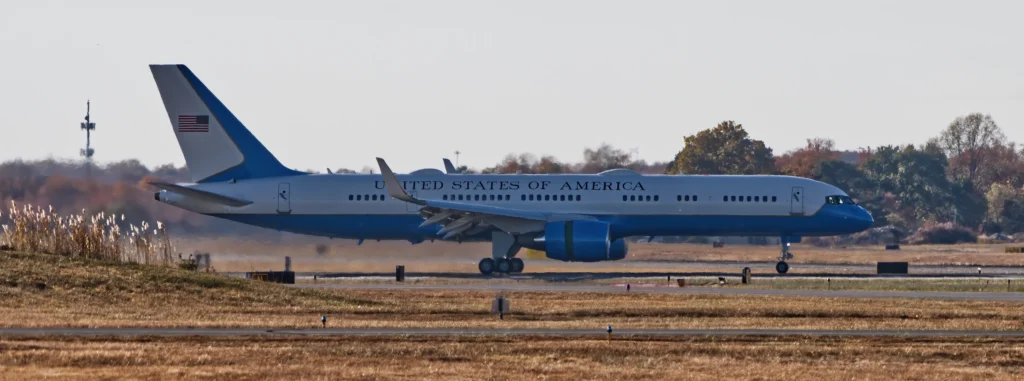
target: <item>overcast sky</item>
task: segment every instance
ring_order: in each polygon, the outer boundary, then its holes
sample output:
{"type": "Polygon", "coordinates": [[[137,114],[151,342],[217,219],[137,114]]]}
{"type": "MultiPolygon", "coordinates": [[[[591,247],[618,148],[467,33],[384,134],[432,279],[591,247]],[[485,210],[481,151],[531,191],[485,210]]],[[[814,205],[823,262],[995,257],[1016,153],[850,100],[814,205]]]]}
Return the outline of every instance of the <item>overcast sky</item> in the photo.
{"type": "Polygon", "coordinates": [[[957,116],[972,112],[990,113],[1011,139],[1024,142],[1024,2],[1016,1],[505,1],[160,1],[32,1],[0,1],[0,159],[76,158],[86,139],[78,127],[90,98],[98,127],[93,140],[100,163],[136,157],[146,165],[185,164],[147,65],[153,63],[186,63],[285,165],[298,169],[363,168],[382,155],[398,171],[441,166],[441,158],[462,150],[461,163],[479,168],[493,165],[511,151],[553,155],[564,161],[580,161],[583,149],[608,142],[624,149],[638,148],[639,158],[654,161],[669,160],[682,146],[684,137],[725,120],[737,121],[779,153],[803,146],[806,137],[832,137],[841,148],[925,142],[957,116]]]}

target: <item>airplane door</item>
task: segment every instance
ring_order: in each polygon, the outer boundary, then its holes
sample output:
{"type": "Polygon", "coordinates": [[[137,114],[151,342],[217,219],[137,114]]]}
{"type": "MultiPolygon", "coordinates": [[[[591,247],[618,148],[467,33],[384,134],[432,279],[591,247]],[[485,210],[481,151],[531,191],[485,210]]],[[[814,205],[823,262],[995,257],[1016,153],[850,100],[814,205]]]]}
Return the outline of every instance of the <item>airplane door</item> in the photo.
{"type": "Polygon", "coordinates": [[[282,214],[286,214],[291,212],[291,202],[292,196],[290,190],[290,183],[279,183],[277,194],[277,212],[282,214]]]}
{"type": "Polygon", "coordinates": [[[791,191],[791,215],[804,215],[804,202],[803,187],[793,187],[791,191]]]}

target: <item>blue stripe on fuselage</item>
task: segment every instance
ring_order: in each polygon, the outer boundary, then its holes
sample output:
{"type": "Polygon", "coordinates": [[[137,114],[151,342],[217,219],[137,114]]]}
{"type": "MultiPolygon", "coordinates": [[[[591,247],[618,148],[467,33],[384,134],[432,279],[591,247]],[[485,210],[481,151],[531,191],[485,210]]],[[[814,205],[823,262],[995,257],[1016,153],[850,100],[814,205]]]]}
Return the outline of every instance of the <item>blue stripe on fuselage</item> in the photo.
{"type": "MultiPolygon", "coordinates": [[[[821,236],[847,234],[862,231],[871,226],[870,215],[866,221],[855,206],[827,206],[812,216],[696,216],[674,215],[611,215],[595,217],[610,224],[612,239],[634,236],[821,236]]],[[[441,228],[436,225],[420,228],[423,218],[417,215],[300,215],[214,214],[212,216],[266,228],[303,234],[338,238],[388,240],[409,240],[415,242],[440,238],[435,233],[441,228]]],[[[474,237],[469,237],[463,241],[489,240],[489,233],[474,237]]]]}

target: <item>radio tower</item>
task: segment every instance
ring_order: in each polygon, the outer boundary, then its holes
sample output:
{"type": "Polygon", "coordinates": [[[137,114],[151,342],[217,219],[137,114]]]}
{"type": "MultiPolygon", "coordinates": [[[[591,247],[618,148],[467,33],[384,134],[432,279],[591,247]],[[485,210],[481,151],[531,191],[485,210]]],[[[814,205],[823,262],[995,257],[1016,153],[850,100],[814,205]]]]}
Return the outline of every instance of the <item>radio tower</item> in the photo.
{"type": "Polygon", "coordinates": [[[95,152],[95,150],[91,148],[91,131],[95,130],[97,124],[91,122],[90,113],[90,101],[87,99],[87,113],[85,117],[85,122],[80,123],[80,128],[86,131],[86,144],[85,148],[80,150],[80,155],[84,157],[86,161],[87,176],[91,177],[92,158],[95,152]]]}

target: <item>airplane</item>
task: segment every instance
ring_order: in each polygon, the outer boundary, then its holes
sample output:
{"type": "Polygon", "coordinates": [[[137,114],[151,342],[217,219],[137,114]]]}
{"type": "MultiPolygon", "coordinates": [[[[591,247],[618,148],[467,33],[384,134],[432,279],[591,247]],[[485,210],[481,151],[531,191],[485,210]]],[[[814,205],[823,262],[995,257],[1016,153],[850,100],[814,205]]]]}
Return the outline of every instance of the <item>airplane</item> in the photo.
{"type": "Polygon", "coordinates": [[[525,263],[515,255],[523,248],[543,251],[549,259],[576,262],[614,261],[627,257],[627,238],[638,236],[773,236],[782,239],[777,272],[784,274],[789,270],[790,244],[800,242],[802,237],[852,234],[872,227],[873,217],[836,186],[805,178],[768,175],[644,175],[629,169],[614,169],[596,174],[450,174],[429,167],[406,174],[395,174],[383,158],[376,158],[381,173],[348,175],[312,174],[284,167],[186,65],[149,65],[192,179],[192,183],[150,183],[159,189],[154,196],[157,201],[202,214],[270,229],[331,238],[367,240],[406,240],[414,244],[426,241],[491,242],[492,252],[477,264],[482,274],[523,272],[525,263]]]}

